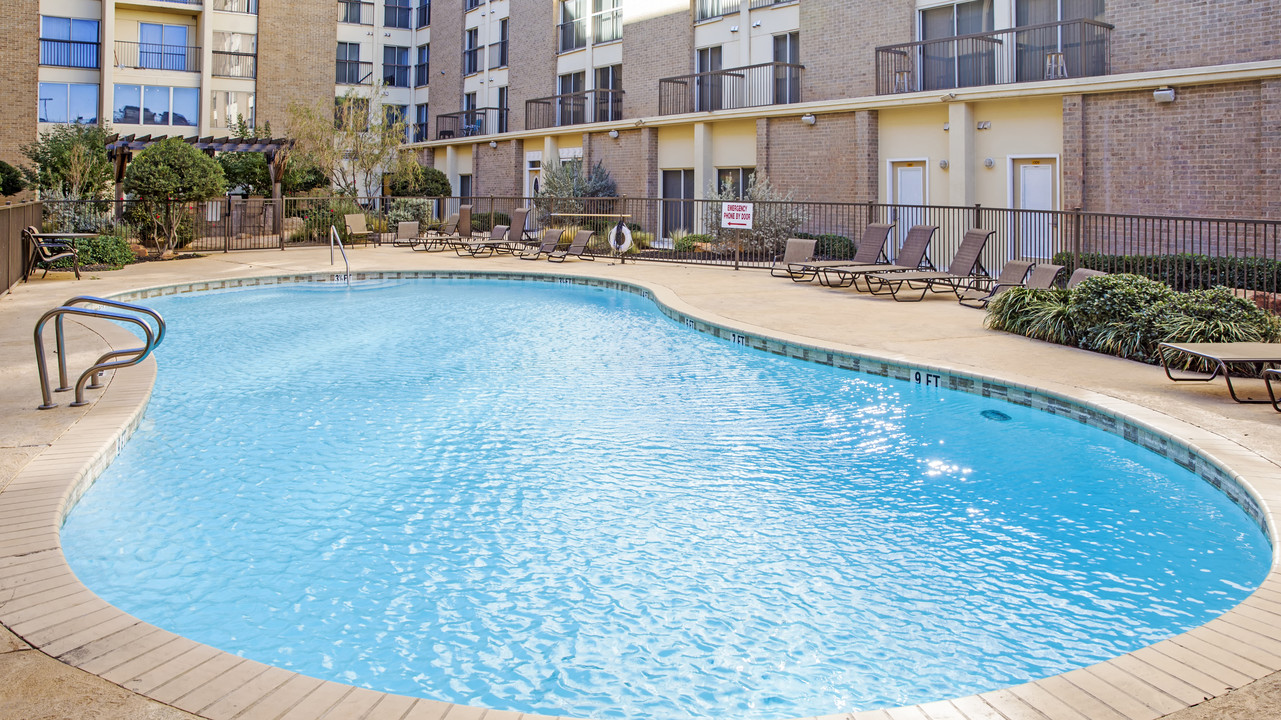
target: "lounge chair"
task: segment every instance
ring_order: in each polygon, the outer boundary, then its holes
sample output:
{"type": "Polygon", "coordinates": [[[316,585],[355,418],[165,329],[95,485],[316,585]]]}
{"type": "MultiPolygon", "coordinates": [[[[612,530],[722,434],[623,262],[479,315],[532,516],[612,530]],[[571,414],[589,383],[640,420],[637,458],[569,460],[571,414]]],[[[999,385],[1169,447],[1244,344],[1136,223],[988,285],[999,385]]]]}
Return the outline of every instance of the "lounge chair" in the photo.
{"type": "Polygon", "coordinates": [[[462,239],[472,238],[475,234],[472,227],[472,210],[473,206],[470,204],[459,205],[457,233],[462,239]]]}
{"type": "Polygon", "coordinates": [[[23,282],[27,281],[39,263],[44,263],[45,267],[42,279],[47,276],[53,262],[68,257],[73,259],[73,269],[77,280],[81,279],[79,264],[78,250],[73,242],[69,240],[43,239],[36,237],[39,231],[33,226],[27,226],[22,233],[31,244],[31,254],[27,269],[23,276],[23,282]]]}
{"type": "Polygon", "coordinates": [[[533,238],[525,229],[528,215],[531,210],[528,206],[513,210],[511,214],[510,219],[511,224],[508,232],[509,247],[515,250],[519,245],[530,244],[527,240],[533,238]]]}
{"type": "Polygon", "coordinates": [[[1270,400],[1274,409],[1281,413],[1281,398],[1274,389],[1272,382],[1274,379],[1281,380],[1281,369],[1272,368],[1264,371],[1263,376],[1269,395],[1270,400]]]}
{"type": "Polygon", "coordinates": [[[509,226],[503,225],[497,225],[492,228],[489,237],[481,239],[471,239],[463,238],[453,242],[453,247],[459,256],[488,257],[496,253],[510,252],[508,237],[509,226]]]}
{"type": "Polygon", "coordinates": [[[949,268],[945,271],[905,271],[890,273],[876,273],[868,276],[869,284],[874,281],[878,284],[873,290],[874,294],[883,294],[887,290],[896,301],[902,301],[898,293],[905,287],[912,290],[920,290],[922,294],[907,301],[919,301],[929,292],[935,290],[936,286],[945,286],[959,297],[963,288],[973,288],[983,281],[991,281],[981,263],[981,256],[986,243],[996,231],[976,228],[966,232],[949,268]]]}
{"type": "Polygon", "coordinates": [[[817,241],[813,239],[787,238],[784,252],[782,256],[775,256],[770,272],[773,277],[795,277],[789,268],[795,265],[814,261],[813,255],[817,241]]]}
{"type": "Polygon", "coordinates": [[[344,221],[348,232],[347,241],[348,244],[354,244],[358,241],[366,244],[372,239],[377,239],[376,234],[367,228],[366,221],[366,216],[362,213],[344,214],[344,221]]]}
{"type": "Polygon", "coordinates": [[[959,293],[959,303],[969,307],[985,308],[992,298],[1013,287],[1025,287],[1025,279],[1034,263],[1028,261],[1012,260],[1005,264],[994,283],[986,287],[977,287],[965,290],[959,293]]]}
{"type": "Polygon", "coordinates": [[[817,277],[822,269],[864,265],[889,264],[883,248],[893,226],[893,224],[869,224],[865,229],[862,237],[852,258],[845,260],[813,261],[789,264],[788,271],[793,280],[797,282],[807,282],[817,277]]]}
{"type": "Polygon", "coordinates": [[[525,260],[540,260],[544,254],[550,256],[557,248],[563,235],[563,230],[555,228],[543,230],[541,243],[537,245],[528,245],[519,255],[520,259],[525,260]]]}
{"type": "Polygon", "coordinates": [[[406,221],[397,223],[396,233],[392,243],[394,247],[411,247],[419,242],[419,223],[416,221],[406,221]]]}
{"type": "Polygon", "coordinates": [[[1071,289],[1084,280],[1090,277],[1095,277],[1109,274],[1107,272],[1083,268],[1077,268],[1069,278],[1066,284],[1066,289],[1071,289]]]}
{"type": "Polygon", "coordinates": [[[1055,287],[1058,278],[1064,268],[1063,266],[1049,263],[1037,263],[1028,276],[1024,285],[1028,289],[1049,289],[1055,287]]]}
{"type": "Polygon", "coordinates": [[[459,239],[457,233],[459,221],[458,214],[450,214],[438,229],[430,231],[424,235],[420,235],[411,247],[414,250],[430,251],[447,249],[453,241],[459,239]]]}
{"type": "Polygon", "coordinates": [[[863,277],[866,291],[871,289],[865,277],[874,273],[913,271],[922,269],[933,270],[934,267],[928,255],[933,236],[938,226],[917,225],[910,228],[901,248],[895,264],[879,263],[823,267],[819,271],[819,282],[828,287],[848,287],[853,285],[863,277]]]}
{"type": "Polygon", "coordinates": [[[592,230],[586,229],[578,232],[567,250],[556,250],[549,254],[547,259],[551,262],[563,262],[569,257],[575,257],[585,260],[594,260],[593,255],[587,251],[587,246],[594,234],[592,230]]]}
{"type": "Polygon", "coordinates": [[[1240,342],[1204,343],[1161,342],[1158,346],[1157,352],[1168,378],[1176,382],[1208,382],[1221,375],[1225,379],[1231,398],[1238,403],[1269,403],[1277,407],[1277,399],[1272,390],[1270,379],[1273,373],[1265,372],[1265,366],[1271,364],[1281,364],[1281,343],[1240,342]],[[1254,399],[1238,397],[1229,371],[1231,365],[1249,365],[1258,373],[1263,372],[1268,387],[1270,399],[1254,399]],[[1170,368],[1170,359],[1180,354],[1205,361],[1214,368],[1209,374],[1194,374],[1175,377],[1170,368]]]}

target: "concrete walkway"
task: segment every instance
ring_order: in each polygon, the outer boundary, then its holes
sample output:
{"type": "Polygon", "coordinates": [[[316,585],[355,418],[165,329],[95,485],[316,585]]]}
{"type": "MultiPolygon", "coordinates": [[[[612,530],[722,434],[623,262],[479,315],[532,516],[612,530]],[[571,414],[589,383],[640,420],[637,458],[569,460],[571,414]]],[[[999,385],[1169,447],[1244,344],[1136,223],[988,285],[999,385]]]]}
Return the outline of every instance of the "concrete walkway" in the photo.
{"type": "MultiPolygon", "coordinates": [[[[1281,473],[1281,416],[1266,406],[1234,404],[1221,383],[1173,385],[1158,368],[985,330],[982,313],[940,296],[909,304],[770,277],[765,272],[651,263],[619,265],[603,260],[555,265],[500,257],[476,259],[384,247],[349,250],[353,272],[434,269],[498,270],[582,275],[635,282],[647,286],[667,305],[706,321],[788,341],[935,366],[1042,388],[1090,402],[1136,408],[1153,423],[1189,428],[1215,446],[1215,455],[1239,453],[1265,462],[1270,474],[1281,473]]],[[[122,371],[105,392],[90,393],[91,407],[69,409],[67,394],[58,394],[59,408],[41,413],[30,331],[42,313],[74,295],[108,295],[132,289],[185,282],[308,272],[334,272],[327,248],[214,254],[198,259],[135,265],[120,271],[89,273],[78,283],[66,272],[18,286],[0,299],[0,498],[23,490],[15,480],[60,451],[60,442],[106,411],[110,398],[127,396],[126,385],[149,385],[155,366],[122,371]]],[[[1281,718],[1281,675],[1267,673],[1281,668],[1281,642],[1263,637],[1227,659],[1220,649],[1191,647],[1147,657],[1130,673],[1147,686],[1133,695],[1142,698],[1155,687],[1180,699],[1171,715],[1163,702],[1070,703],[1036,703],[1016,693],[968,702],[937,704],[889,713],[859,713],[858,718],[1067,718],[1281,718]],[[1170,672],[1164,663],[1172,657],[1180,668],[1200,668],[1211,680],[1189,684],[1199,691],[1181,693],[1167,688],[1148,671],[1170,672]],[[1267,671],[1238,672],[1241,661],[1267,671]],[[1202,704],[1198,696],[1219,696],[1202,704]]],[[[0,626],[0,718],[184,718],[194,716],[51,658],[0,626]]],[[[68,322],[71,368],[83,368],[109,347],[131,340],[124,331],[108,324],[68,322]]],[[[7,534],[20,532],[25,518],[0,510],[0,545],[7,534]]],[[[2,569],[19,561],[0,552],[0,617],[14,588],[3,583],[2,569]]],[[[1270,602],[1281,603],[1281,595],[1268,588],[1270,602]]]]}

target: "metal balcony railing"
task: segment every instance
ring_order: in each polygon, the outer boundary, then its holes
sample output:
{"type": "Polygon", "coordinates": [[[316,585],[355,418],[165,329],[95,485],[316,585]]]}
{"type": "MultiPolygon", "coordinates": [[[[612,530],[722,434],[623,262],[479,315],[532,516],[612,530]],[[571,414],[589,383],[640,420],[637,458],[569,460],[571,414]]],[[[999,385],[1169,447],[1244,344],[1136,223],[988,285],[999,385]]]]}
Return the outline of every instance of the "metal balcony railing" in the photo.
{"type": "Polygon", "coordinates": [[[242,78],[256,78],[256,64],[257,58],[256,54],[220,51],[213,51],[212,56],[213,66],[211,70],[211,75],[219,77],[242,78]]]}
{"type": "Polygon", "coordinates": [[[722,16],[738,13],[740,12],[742,0],[698,0],[696,7],[696,20],[700,21],[722,16]]]}
{"type": "Polygon", "coordinates": [[[258,0],[214,0],[213,5],[214,10],[229,12],[238,12],[252,14],[258,14],[258,0]]]}
{"type": "Polygon", "coordinates": [[[767,8],[772,6],[794,1],[792,0],[750,0],[749,8],[753,10],[767,8]]]}
{"type": "Polygon", "coordinates": [[[724,110],[801,102],[803,65],[774,62],[661,79],[659,83],[659,115],[666,115],[702,111],[724,110]]]}
{"type": "Polygon", "coordinates": [[[373,25],[374,21],[375,5],[370,2],[359,2],[352,0],[338,0],[338,22],[346,24],[373,25]]]}
{"type": "Polygon", "coordinates": [[[460,137],[468,137],[507,132],[509,110],[505,108],[480,108],[454,113],[444,114],[437,116],[436,140],[460,137]]]}
{"type": "Polygon", "coordinates": [[[50,66],[95,69],[99,67],[99,55],[100,43],[79,41],[45,39],[41,38],[40,43],[40,65],[50,66]]]}
{"type": "Polygon", "coordinates": [[[337,60],[336,65],[335,83],[343,85],[366,85],[371,84],[373,69],[372,62],[351,61],[337,60]]]}
{"type": "Polygon", "coordinates": [[[201,47],[170,45],[121,41],[115,41],[115,66],[123,68],[150,69],[187,72],[201,72],[201,47]]]}
{"type": "Polygon", "coordinates": [[[598,122],[617,121],[623,118],[622,108],[624,90],[619,89],[599,89],[533,99],[526,102],[525,129],[530,130],[598,122]]]}
{"type": "Polygon", "coordinates": [[[592,20],[593,42],[598,44],[616,41],[622,38],[623,24],[622,12],[621,8],[599,12],[593,15],[592,20]]]}
{"type": "Polygon", "coordinates": [[[1106,75],[1110,73],[1110,33],[1114,26],[1092,20],[1083,19],[1012,28],[990,32],[880,47],[876,49],[876,93],[881,94],[935,90],[1106,75]]]}
{"type": "Polygon", "coordinates": [[[558,53],[565,53],[586,47],[587,41],[587,18],[581,18],[576,20],[561,23],[557,25],[558,47],[558,53]]]}

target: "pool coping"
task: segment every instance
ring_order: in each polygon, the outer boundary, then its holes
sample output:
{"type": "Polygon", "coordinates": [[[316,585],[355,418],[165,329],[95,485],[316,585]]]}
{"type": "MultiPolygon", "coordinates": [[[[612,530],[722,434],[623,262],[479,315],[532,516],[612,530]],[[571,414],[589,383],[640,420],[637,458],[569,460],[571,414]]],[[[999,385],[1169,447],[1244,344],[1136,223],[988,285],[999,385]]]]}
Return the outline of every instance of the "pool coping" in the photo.
{"type": "MultiPolygon", "coordinates": [[[[1223,490],[1260,525],[1273,548],[1272,568],[1260,587],[1236,607],[1210,622],[1132,653],[1060,675],[976,695],[899,708],[824,716],[862,720],[972,718],[1154,718],[1189,707],[1281,670],[1281,593],[1275,508],[1281,507],[1281,469],[1262,457],[1207,430],[1126,401],[1072,387],[1030,384],[917,362],[905,357],[836,344],[822,345],[783,333],[710,319],[665,287],[593,276],[535,272],[466,270],[352,272],[352,281],[483,278],[593,285],[645,296],[670,318],[729,342],[839,368],[999,398],[1062,415],[1113,432],[1174,460],[1223,490]]],[[[224,718],[269,719],[304,717],[434,720],[539,720],[547,716],[490,710],[383,693],[313,678],[232,655],[151,626],[110,605],[79,583],[60,552],[59,529],[67,512],[115,456],[142,419],[157,372],[152,359],[137,370],[117,374],[84,417],[16,475],[0,495],[0,620],[23,640],[52,657],[158,701],[215,720],[224,718]]],[[[307,272],[169,284],[112,294],[123,299],[268,285],[340,281],[331,273],[307,272]]],[[[109,339],[126,342],[132,337],[119,328],[109,339]]]]}

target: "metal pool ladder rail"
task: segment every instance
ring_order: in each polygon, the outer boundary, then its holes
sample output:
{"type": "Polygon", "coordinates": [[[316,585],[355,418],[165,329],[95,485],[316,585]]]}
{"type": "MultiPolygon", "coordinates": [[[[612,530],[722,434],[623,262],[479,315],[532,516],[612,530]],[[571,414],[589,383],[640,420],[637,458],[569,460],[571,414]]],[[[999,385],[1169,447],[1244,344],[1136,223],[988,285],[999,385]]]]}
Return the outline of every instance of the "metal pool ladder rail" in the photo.
{"type": "MultiPolygon", "coordinates": [[[[345,280],[347,286],[350,287],[350,276],[351,274],[350,267],[340,235],[334,225],[331,225],[330,243],[331,255],[331,265],[335,264],[333,252],[335,242],[342,255],[345,264],[346,272],[340,279],[345,280]]],[[[336,276],[333,280],[338,281],[340,278],[336,276]]]]}
{"type": "Polygon", "coordinates": [[[54,319],[56,331],[56,350],[59,366],[59,386],[56,391],[69,391],[66,360],[66,348],[63,319],[67,315],[105,319],[135,324],[143,330],[145,342],[142,347],[107,352],[81,374],[75,386],[75,400],[70,406],[79,407],[88,404],[84,399],[84,390],[102,388],[97,379],[103,371],[114,370],[139,364],[162,342],[165,334],[165,323],[159,314],[147,307],[90,296],[76,296],[44,314],[36,324],[34,332],[35,349],[43,403],[38,409],[46,410],[57,406],[52,402],[43,336],[44,326],[54,319]],[[125,311],[119,312],[87,307],[93,305],[125,311]],[[155,321],[155,329],[143,317],[148,317],[155,321]]]}

